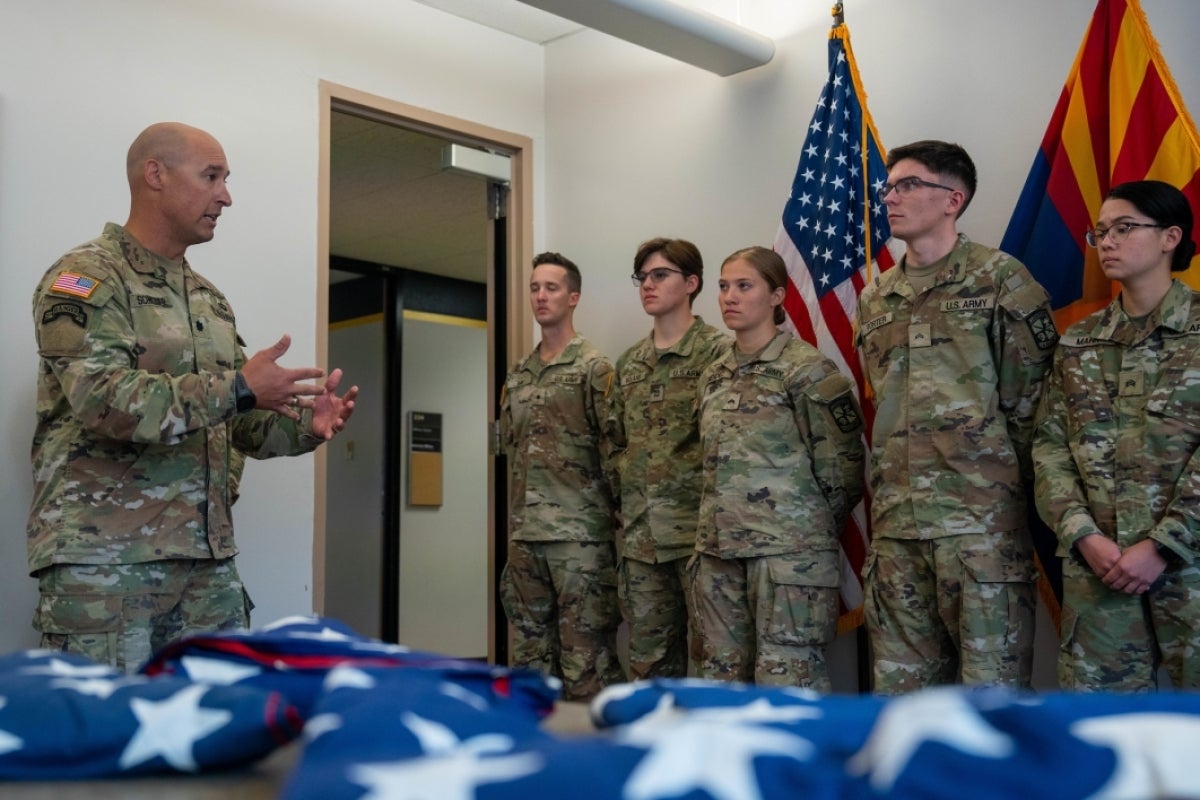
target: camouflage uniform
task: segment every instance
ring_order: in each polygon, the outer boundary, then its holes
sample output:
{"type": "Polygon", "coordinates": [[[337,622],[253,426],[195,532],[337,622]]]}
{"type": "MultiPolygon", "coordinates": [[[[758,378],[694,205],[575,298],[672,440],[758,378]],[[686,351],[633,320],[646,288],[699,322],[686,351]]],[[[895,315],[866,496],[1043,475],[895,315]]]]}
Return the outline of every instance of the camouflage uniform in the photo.
{"type": "Polygon", "coordinates": [[[632,679],[685,676],[688,659],[687,644],[690,594],[686,589],[685,564],[694,551],[700,496],[701,454],[698,427],[697,387],[702,370],[729,351],[730,339],[697,317],[680,341],[660,352],[654,347],[653,334],[627,350],[618,361],[610,421],[616,468],[615,483],[623,527],[617,531],[618,587],[623,616],[630,627],[630,675],[632,679]]]}
{"type": "Polygon", "coordinates": [[[602,435],[613,372],[610,361],[578,334],[551,364],[542,363],[537,348],[508,375],[501,401],[500,432],[510,468],[510,545],[501,583],[502,603],[514,629],[513,664],[533,667],[563,679],[565,699],[588,700],[607,685],[625,680],[617,657],[616,631],[620,624],[613,548],[614,506],[606,473],[607,441],[602,435]]]}
{"type": "Polygon", "coordinates": [[[1176,279],[1160,306],[1146,318],[1131,320],[1118,300],[1068,329],[1059,345],[1039,413],[1033,451],[1037,469],[1036,498],[1039,512],[1056,533],[1064,563],[1064,600],[1059,661],[1060,685],[1072,689],[1147,690],[1154,688],[1159,653],[1177,687],[1200,688],[1200,570],[1195,563],[1200,537],[1200,296],[1176,279]],[[1073,545],[1093,532],[1111,539],[1123,550],[1150,537],[1174,554],[1160,580],[1143,596],[1108,589],[1073,545]]]}
{"type": "Polygon", "coordinates": [[[703,484],[692,593],[703,657],[700,673],[703,677],[831,690],[823,651],[836,634],[839,576],[838,536],[847,517],[862,495],[864,458],[861,415],[849,381],[819,351],[783,331],[753,360],[742,365],[732,352],[707,370],[701,380],[700,433],[703,455],[703,484]]]}
{"type": "MultiPolygon", "coordinates": [[[[230,472],[233,447],[257,458],[310,451],[322,441],[311,434],[308,413],[303,426],[264,410],[237,415],[233,379],[245,358],[228,301],[214,286],[191,270],[186,260],[171,262],[146,250],[116,224],[108,224],[102,236],[67,253],[44,276],[33,295],[33,315],[40,360],[36,427],[32,447],[34,494],[27,527],[29,567],[42,581],[43,592],[33,621],[48,646],[77,650],[76,633],[102,644],[84,654],[115,665],[128,652],[120,634],[134,624],[128,614],[137,612],[108,591],[90,602],[87,585],[128,584],[130,571],[117,568],[151,562],[209,560],[228,561],[228,568],[214,573],[231,588],[226,621],[212,624],[211,609],[200,612],[205,628],[247,624],[247,601],[231,559],[236,555],[230,511],[230,472]],[[69,586],[62,595],[46,589],[69,586]]],[[[191,627],[185,598],[183,627],[191,627]]],[[[199,591],[212,587],[207,577],[199,591]]]]}
{"type": "Polygon", "coordinates": [[[864,291],[859,300],[858,345],[877,408],[872,432],[871,501],[873,540],[865,565],[865,617],[874,659],[874,690],[889,694],[952,681],[1028,686],[1032,660],[1035,573],[1023,483],[1032,478],[1029,451],[1034,413],[1057,338],[1047,294],[1020,263],[1005,253],[973,243],[962,234],[928,290],[916,296],[901,267],[880,274],[864,291]]]}

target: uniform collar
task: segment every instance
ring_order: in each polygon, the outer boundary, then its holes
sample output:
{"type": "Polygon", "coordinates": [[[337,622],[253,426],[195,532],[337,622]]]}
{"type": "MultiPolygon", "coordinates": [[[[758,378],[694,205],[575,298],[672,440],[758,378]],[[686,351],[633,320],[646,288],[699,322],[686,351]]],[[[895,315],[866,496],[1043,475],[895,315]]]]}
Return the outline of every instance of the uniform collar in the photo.
{"type": "Polygon", "coordinates": [[[1096,337],[1120,342],[1131,343],[1142,339],[1151,332],[1161,327],[1174,332],[1185,332],[1190,326],[1192,298],[1192,290],[1178,279],[1174,279],[1167,293],[1159,305],[1144,318],[1137,320],[1131,319],[1122,306],[1120,297],[1114,299],[1104,311],[1096,330],[1096,337]]]}
{"type": "MultiPolygon", "coordinates": [[[[700,331],[706,324],[701,316],[695,314],[693,322],[681,338],[671,346],[660,350],[662,354],[670,353],[686,358],[691,355],[700,331]]],[[[660,353],[653,343],[653,331],[642,341],[637,355],[640,360],[653,364],[657,362],[657,357],[660,353]]]]}
{"type": "Polygon", "coordinates": [[[572,362],[576,359],[583,342],[583,336],[577,332],[553,361],[543,363],[540,358],[540,342],[527,357],[521,368],[536,373],[545,367],[572,362]]]}
{"type": "MultiPolygon", "coordinates": [[[[946,263],[934,278],[931,288],[945,284],[962,282],[966,277],[970,241],[964,233],[958,233],[956,243],[946,258],[946,263]]],[[[882,294],[900,294],[906,296],[912,295],[913,291],[903,272],[905,255],[896,266],[880,274],[879,283],[882,294]]]]}
{"type": "Polygon", "coordinates": [[[105,225],[104,235],[113,238],[118,244],[124,256],[132,269],[137,272],[144,274],[171,273],[187,267],[186,259],[182,258],[176,262],[165,258],[147,249],[120,225],[110,222],[105,225]]]}

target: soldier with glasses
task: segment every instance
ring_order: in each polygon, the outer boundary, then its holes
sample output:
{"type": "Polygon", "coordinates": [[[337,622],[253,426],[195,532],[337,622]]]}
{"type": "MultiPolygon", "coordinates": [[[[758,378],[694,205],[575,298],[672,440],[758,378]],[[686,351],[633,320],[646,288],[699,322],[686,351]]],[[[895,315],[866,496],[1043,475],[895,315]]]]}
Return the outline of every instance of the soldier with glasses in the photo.
{"type": "Polygon", "coordinates": [[[1033,548],[1027,522],[1026,485],[1032,478],[1030,451],[1034,415],[1057,338],[1047,294],[1019,261],[1002,252],[971,241],[956,228],[976,190],[976,169],[961,146],[939,141],[920,141],[889,152],[888,181],[878,192],[894,236],[907,245],[897,267],[882,273],[864,289],[859,302],[857,346],[877,406],[871,440],[872,542],[865,565],[865,618],[873,658],[874,690],[895,694],[945,683],[1030,685],[1035,608],[1033,548]]]}
{"type": "Polygon", "coordinates": [[[1120,284],[1120,295],[1105,308],[1069,327],[1059,343],[1039,413],[1033,449],[1037,471],[1036,498],[1040,514],[1057,534],[1063,563],[1063,610],[1058,668],[1060,686],[1072,690],[1152,691],[1160,661],[1177,687],[1200,687],[1200,570],[1196,565],[1200,531],[1200,295],[1171,275],[1188,269],[1194,253],[1192,208],[1180,190],[1160,181],[1136,181],[1115,186],[1102,205],[1095,229],[1086,232],[1087,243],[1098,250],[1104,276],[1120,284]]]}

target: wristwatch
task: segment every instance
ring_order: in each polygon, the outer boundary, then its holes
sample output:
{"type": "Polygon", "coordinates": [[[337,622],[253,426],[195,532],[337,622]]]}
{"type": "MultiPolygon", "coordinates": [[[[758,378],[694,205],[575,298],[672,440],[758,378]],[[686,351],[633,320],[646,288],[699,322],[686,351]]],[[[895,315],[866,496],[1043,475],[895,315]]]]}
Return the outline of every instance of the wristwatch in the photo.
{"type": "Polygon", "coordinates": [[[239,414],[253,410],[256,406],[257,400],[256,396],[248,385],[242,373],[239,371],[235,373],[234,386],[235,403],[236,409],[239,414]]]}

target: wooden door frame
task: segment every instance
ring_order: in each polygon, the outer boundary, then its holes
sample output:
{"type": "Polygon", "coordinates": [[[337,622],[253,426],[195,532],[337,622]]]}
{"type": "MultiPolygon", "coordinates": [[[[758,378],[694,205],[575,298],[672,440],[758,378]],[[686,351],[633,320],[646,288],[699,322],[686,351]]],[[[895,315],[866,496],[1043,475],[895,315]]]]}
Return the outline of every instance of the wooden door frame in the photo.
{"type": "MultiPolygon", "coordinates": [[[[532,348],[532,320],[525,290],[529,280],[529,264],[533,255],[532,138],[407,104],[323,80],[319,82],[319,114],[316,353],[318,365],[328,363],[329,242],[330,238],[331,125],[333,111],[344,111],[392,125],[425,132],[457,142],[488,147],[509,156],[512,169],[509,197],[506,248],[509,267],[504,288],[507,323],[504,332],[493,329],[497,287],[488,270],[488,387],[497,386],[495,367],[495,336],[503,336],[510,358],[518,357],[532,348]]],[[[315,454],[314,485],[313,610],[322,614],[325,600],[326,490],[328,448],[318,448],[315,454]]],[[[488,658],[495,662],[496,624],[496,562],[505,554],[496,552],[494,461],[489,461],[488,498],[488,658]]],[[[488,424],[494,423],[498,397],[488,402],[488,424]]]]}

